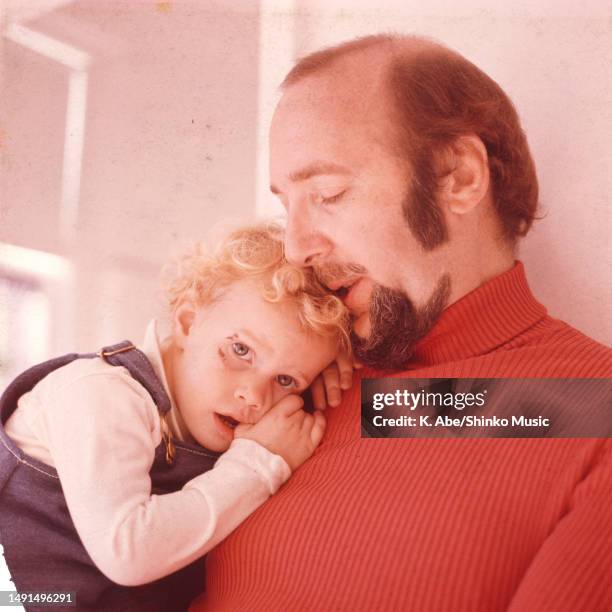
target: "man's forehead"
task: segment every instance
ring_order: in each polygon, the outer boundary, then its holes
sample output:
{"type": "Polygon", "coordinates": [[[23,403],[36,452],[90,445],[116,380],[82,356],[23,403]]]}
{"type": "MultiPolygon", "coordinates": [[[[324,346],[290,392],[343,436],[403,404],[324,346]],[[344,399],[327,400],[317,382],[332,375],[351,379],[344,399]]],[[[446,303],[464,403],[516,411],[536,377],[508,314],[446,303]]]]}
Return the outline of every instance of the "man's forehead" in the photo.
{"type": "Polygon", "coordinates": [[[270,161],[271,189],[275,194],[283,191],[282,182],[286,180],[293,182],[304,175],[325,174],[336,174],[336,172],[312,172],[312,166],[337,162],[355,172],[371,164],[371,157],[378,154],[381,149],[387,150],[394,136],[390,98],[387,94],[386,72],[382,61],[363,62],[360,70],[359,62],[338,62],[322,70],[309,74],[287,86],[276,110],[270,131],[270,161]]]}
{"type": "Polygon", "coordinates": [[[369,115],[387,100],[386,64],[379,61],[365,61],[360,67],[355,59],[335,63],[286,87],[277,110],[298,113],[303,113],[315,111],[323,118],[327,115],[335,118],[344,117],[347,121],[358,115],[369,115]]]}
{"type": "Polygon", "coordinates": [[[270,144],[272,154],[279,150],[283,157],[290,152],[292,157],[318,150],[317,157],[324,159],[347,148],[352,149],[361,145],[386,142],[392,137],[390,104],[381,77],[378,81],[351,73],[351,79],[338,79],[337,70],[309,76],[287,87],[276,110],[272,124],[270,144]]]}

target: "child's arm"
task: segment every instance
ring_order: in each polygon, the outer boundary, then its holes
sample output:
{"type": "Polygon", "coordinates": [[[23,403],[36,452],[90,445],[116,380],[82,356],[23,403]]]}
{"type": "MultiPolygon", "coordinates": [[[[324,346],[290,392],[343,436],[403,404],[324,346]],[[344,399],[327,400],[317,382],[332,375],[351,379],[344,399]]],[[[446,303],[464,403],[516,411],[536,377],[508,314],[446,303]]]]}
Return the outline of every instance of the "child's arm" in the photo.
{"type": "MultiPolygon", "coordinates": [[[[280,487],[291,474],[287,462],[251,439],[237,439],[217,462],[214,469],[193,479],[180,491],[165,495],[152,495],[149,473],[161,435],[154,405],[146,392],[129,375],[98,374],[84,377],[56,392],[53,400],[45,411],[45,425],[49,445],[73,521],[86,549],[100,570],[116,583],[134,585],[152,581],[177,570],[204,554],[221,540],[280,487]]],[[[302,448],[298,457],[288,457],[294,467],[311,453],[322,434],[310,435],[315,423],[305,423],[292,415],[300,411],[300,398],[288,396],[265,416],[276,420],[288,448],[302,448]],[[299,443],[308,437],[307,445],[299,443]]],[[[322,426],[317,419],[317,432],[322,426]]]]}

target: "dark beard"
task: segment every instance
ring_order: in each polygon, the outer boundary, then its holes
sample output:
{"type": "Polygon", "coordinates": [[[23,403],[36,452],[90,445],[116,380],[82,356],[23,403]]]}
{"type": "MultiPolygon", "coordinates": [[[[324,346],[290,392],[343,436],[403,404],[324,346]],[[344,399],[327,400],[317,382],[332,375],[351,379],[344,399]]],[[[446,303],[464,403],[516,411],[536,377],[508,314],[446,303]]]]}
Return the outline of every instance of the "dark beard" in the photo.
{"type": "Polygon", "coordinates": [[[416,343],[430,331],[447,304],[450,293],[450,275],[444,275],[440,279],[436,288],[427,303],[420,309],[415,308],[413,302],[402,292],[378,286],[373,290],[369,312],[371,331],[367,338],[361,338],[351,331],[351,340],[355,356],[366,365],[380,369],[401,369],[405,367],[413,353],[416,343]]]}

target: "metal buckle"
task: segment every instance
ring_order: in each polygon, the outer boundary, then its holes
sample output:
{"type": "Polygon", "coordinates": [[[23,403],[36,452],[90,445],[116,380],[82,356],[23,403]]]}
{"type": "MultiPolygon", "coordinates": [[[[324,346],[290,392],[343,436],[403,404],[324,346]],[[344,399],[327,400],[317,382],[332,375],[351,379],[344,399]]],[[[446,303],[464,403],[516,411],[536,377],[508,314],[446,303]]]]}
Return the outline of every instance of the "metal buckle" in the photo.
{"type": "Polygon", "coordinates": [[[164,441],[166,448],[166,462],[168,465],[172,465],[174,461],[175,453],[175,447],[172,439],[172,435],[170,429],[167,419],[168,413],[163,413],[165,414],[160,415],[162,427],[162,437],[164,441]]]}
{"type": "Polygon", "coordinates": [[[97,352],[96,355],[107,362],[107,357],[134,349],[136,347],[131,343],[116,350],[110,351],[105,351],[104,348],[97,352]]]}

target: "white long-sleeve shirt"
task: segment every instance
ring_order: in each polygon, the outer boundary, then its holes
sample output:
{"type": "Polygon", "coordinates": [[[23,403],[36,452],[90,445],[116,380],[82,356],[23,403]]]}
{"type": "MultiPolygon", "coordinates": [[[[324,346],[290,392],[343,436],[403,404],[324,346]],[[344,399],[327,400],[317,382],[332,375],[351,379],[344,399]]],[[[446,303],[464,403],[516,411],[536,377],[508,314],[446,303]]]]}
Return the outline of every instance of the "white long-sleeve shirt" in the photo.
{"type": "MultiPolygon", "coordinates": [[[[24,452],[55,468],[59,476],[69,511],[82,542],[98,568],[108,577],[119,584],[134,585],[150,582],[177,570],[203,555],[224,538],[283,484],[292,473],[285,460],[251,440],[236,439],[211,470],[189,481],[179,492],[152,496],[149,472],[162,437],[161,423],[157,408],[147,391],[122,366],[112,366],[98,358],[77,360],[51,373],[19,400],[18,407],[5,426],[8,434],[24,452]]],[[[169,395],[155,328],[154,321],[149,327],[142,347],[169,395]]],[[[183,440],[186,431],[174,403],[169,421],[175,437],[183,440]]]]}

